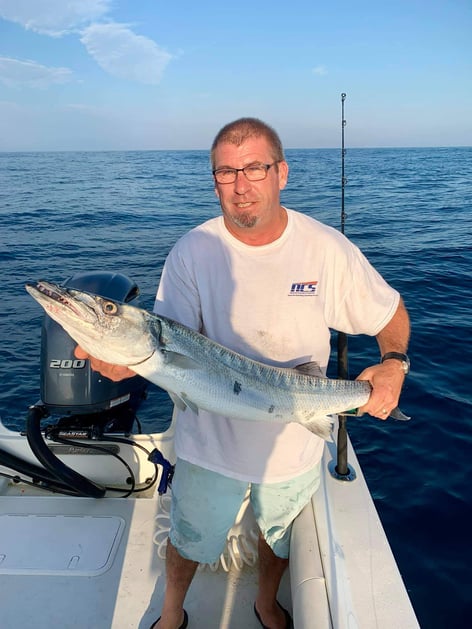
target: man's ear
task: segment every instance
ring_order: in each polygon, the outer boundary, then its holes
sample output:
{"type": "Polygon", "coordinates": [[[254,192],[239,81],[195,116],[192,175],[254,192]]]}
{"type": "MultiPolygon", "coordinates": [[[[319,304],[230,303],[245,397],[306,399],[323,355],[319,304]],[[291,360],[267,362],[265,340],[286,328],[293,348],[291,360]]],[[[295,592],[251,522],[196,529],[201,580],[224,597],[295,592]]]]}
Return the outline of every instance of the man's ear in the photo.
{"type": "Polygon", "coordinates": [[[279,190],[283,190],[287,184],[288,180],[289,167],[286,161],[281,161],[278,165],[279,188],[279,190]]]}

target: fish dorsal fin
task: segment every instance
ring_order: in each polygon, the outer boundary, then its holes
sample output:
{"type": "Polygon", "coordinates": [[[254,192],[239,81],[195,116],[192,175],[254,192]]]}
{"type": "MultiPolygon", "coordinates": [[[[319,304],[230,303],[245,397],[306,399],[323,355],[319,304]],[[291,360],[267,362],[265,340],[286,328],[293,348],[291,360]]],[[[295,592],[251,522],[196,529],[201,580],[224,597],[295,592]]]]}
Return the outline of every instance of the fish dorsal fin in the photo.
{"type": "Polygon", "coordinates": [[[318,362],[314,361],[310,361],[296,366],[294,370],[302,374],[314,377],[323,378],[327,377],[324,375],[318,362]]]}

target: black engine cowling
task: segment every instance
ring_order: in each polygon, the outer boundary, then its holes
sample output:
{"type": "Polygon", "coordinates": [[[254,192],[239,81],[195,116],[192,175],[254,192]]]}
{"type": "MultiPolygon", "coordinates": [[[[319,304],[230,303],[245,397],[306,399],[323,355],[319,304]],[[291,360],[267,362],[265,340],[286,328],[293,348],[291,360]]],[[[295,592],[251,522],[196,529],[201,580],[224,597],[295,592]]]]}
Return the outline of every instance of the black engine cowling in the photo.
{"type": "MultiPolygon", "coordinates": [[[[138,376],[115,383],[92,369],[88,360],[77,359],[74,354],[76,343],[60,326],[47,315],[45,315],[42,328],[41,347],[41,374],[40,381],[41,401],[48,412],[70,416],[87,416],[101,414],[109,424],[116,417],[121,424],[124,418],[132,415],[144,398],[147,382],[138,376]]],[[[138,285],[123,274],[102,271],[77,273],[64,282],[63,286],[96,294],[120,302],[139,306],[138,296],[139,292],[138,285]]],[[[119,428],[126,430],[126,425],[119,428]]]]}

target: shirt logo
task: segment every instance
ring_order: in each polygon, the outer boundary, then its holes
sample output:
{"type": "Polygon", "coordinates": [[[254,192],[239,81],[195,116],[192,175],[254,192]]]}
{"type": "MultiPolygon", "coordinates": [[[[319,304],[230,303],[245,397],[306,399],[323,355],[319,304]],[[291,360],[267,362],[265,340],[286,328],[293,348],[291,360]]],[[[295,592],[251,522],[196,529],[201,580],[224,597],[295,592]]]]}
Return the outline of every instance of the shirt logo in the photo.
{"type": "Polygon", "coordinates": [[[317,295],[318,285],[318,281],[312,280],[314,281],[296,282],[292,283],[290,291],[288,296],[313,296],[317,295]]]}

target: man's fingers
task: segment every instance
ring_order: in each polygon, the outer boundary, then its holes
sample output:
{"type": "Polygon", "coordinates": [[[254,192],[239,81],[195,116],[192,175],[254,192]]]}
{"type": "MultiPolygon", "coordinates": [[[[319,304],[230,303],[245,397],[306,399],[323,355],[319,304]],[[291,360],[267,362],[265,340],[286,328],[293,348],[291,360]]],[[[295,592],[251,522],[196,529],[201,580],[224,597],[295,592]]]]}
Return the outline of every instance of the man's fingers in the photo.
{"type": "Polygon", "coordinates": [[[87,359],[89,358],[89,354],[82,348],[78,345],[77,345],[74,350],[74,355],[79,359],[87,359]]]}

